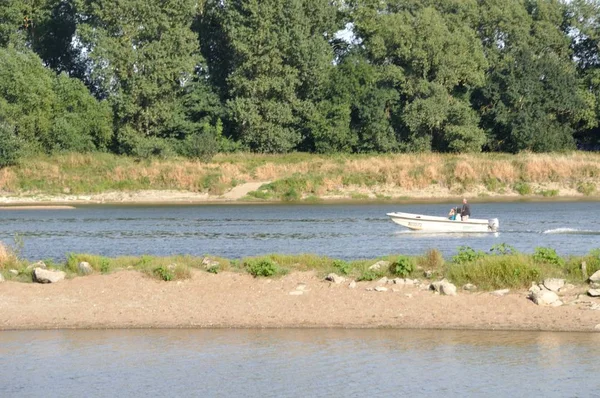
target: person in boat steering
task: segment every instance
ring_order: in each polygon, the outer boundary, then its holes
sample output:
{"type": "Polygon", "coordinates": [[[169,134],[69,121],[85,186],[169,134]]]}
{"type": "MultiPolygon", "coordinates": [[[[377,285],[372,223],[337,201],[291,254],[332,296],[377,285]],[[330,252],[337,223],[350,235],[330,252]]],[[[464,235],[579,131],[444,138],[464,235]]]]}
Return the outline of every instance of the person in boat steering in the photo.
{"type": "Polygon", "coordinates": [[[470,211],[470,206],[468,203],[466,198],[463,198],[463,204],[460,210],[461,220],[463,221],[467,221],[469,218],[471,214],[470,211]]]}

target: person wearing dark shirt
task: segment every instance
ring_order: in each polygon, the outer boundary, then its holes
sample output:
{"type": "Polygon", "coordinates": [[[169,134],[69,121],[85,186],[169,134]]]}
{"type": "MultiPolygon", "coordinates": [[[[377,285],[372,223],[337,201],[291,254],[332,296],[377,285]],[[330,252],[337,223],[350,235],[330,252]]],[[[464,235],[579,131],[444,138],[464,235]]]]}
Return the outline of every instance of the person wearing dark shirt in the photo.
{"type": "Polygon", "coordinates": [[[462,222],[463,221],[467,221],[469,218],[471,214],[470,211],[470,206],[468,203],[466,198],[463,198],[463,204],[460,213],[462,222]]]}

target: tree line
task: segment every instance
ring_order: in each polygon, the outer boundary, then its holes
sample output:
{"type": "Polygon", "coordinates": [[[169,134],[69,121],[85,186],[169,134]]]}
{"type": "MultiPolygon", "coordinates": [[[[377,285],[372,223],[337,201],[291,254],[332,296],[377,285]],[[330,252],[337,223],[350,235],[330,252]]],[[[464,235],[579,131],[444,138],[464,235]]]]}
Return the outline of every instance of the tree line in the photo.
{"type": "Polygon", "coordinates": [[[429,151],[448,152],[498,151],[503,152],[566,150],[599,144],[600,92],[600,3],[591,0],[266,0],[0,0],[0,163],[8,164],[28,153],[106,151],[143,157],[179,155],[195,158],[208,157],[217,152],[243,150],[267,153],[298,151],[322,153],[409,152],[429,151]]]}

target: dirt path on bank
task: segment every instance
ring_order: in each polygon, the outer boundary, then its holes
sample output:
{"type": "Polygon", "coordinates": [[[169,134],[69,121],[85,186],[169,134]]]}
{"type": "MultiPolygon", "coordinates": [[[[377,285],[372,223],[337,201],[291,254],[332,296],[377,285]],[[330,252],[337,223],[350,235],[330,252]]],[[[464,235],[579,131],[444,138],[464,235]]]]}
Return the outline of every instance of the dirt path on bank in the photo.
{"type": "MultiPolygon", "coordinates": [[[[256,279],[244,274],[226,273],[216,275],[194,270],[191,279],[177,282],[161,282],[136,271],[122,271],[108,275],[91,275],[48,285],[8,282],[0,283],[0,329],[109,328],[194,328],[215,327],[282,328],[290,327],[401,328],[578,331],[598,331],[600,327],[600,311],[590,309],[590,302],[600,302],[596,299],[585,298],[583,302],[555,308],[537,306],[526,298],[526,291],[516,292],[500,297],[485,293],[460,292],[457,297],[440,296],[417,287],[395,287],[389,284],[386,292],[366,291],[367,287],[375,286],[376,282],[358,282],[356,289],[350,289],[347,283],[336,285],[316,277],[314,273],[293,273],[279,279],[256,279]]],[[[572,297],[564,297],[566,302],[574,300],[576,292],[571,292],[572,297]]]]}

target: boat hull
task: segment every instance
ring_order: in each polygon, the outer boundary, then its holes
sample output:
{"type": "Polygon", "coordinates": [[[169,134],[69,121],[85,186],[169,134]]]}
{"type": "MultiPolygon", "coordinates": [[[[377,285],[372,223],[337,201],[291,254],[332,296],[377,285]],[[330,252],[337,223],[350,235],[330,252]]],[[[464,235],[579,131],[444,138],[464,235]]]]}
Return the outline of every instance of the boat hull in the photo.
{"type": "Polygon", "coordinates": [[[452,220],[444,217],[440,217],[398,212],[396,213],[387,213],[393,222],[413,230],[432,232],[498,232],[499,223],[497,219],[483,220],[485,219],[469,219],[468,221],[452,220]]]}

